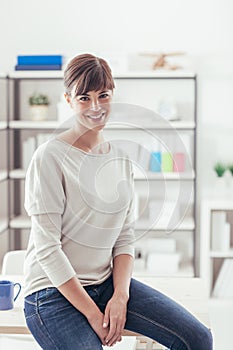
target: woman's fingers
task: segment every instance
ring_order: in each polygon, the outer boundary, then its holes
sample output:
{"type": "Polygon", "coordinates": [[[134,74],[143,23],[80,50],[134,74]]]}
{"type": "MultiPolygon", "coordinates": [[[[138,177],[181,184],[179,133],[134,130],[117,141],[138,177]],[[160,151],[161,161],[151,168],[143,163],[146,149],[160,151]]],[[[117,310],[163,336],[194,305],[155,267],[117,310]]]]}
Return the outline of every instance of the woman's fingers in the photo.
{"type": "Polygon", "coordinates": [[[111,320],[110,322],[110,331],[107,337],[107,345],[110,346],[114,345],[116,342],[121,341],[122,337],[121,336],[124,326],[124,323],[120,322],[120,321],[115,323],[112,329],[111,328],[111,320]]]}

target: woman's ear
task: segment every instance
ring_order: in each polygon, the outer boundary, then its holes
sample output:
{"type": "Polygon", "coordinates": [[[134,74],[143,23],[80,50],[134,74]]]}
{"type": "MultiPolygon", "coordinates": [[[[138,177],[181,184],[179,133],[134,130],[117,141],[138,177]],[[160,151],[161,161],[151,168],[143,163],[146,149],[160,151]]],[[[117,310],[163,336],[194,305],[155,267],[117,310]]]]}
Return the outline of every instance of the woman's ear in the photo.
{"type": "Polygon", "coordinates": [[[70,106],[72,109],[72,105],[70,96],[66,93],[64,93],[64,96],[67,102],[70,106]]]}

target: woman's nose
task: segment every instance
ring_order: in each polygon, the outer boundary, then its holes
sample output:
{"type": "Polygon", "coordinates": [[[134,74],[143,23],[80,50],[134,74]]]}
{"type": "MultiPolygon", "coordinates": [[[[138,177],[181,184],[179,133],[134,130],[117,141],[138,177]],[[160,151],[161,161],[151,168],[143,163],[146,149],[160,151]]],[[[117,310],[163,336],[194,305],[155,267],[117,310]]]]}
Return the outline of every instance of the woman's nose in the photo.
{"type": "Polygon", "coordinates": [[[91,109],[94,111],[99,111],[100,110],[100,106],[98,101],[93,100],[92,102],[91,109]]]}

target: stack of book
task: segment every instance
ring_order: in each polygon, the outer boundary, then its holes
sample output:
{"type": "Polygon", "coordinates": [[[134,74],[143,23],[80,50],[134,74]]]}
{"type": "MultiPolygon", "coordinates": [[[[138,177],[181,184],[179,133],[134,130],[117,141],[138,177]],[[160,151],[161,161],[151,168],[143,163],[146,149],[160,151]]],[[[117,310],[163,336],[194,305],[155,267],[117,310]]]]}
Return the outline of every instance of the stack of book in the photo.
{"type": "Polygon", "coordinates": [[[15,69],[16,71],[27,70],[62,70],[63,59],[63,55],[21,55],[17,56],[17,66],[16,64],[15,69]]]}
{"type": "Polygon", "coordinates": [[[178,272],[179,268],[180,258],[180,253],[176,251],[176,240],[173,238],[147,238],[147,254],[146,265],[147,271],[153,273],[153,275],[162,276],[170,276],[178,272]]]}

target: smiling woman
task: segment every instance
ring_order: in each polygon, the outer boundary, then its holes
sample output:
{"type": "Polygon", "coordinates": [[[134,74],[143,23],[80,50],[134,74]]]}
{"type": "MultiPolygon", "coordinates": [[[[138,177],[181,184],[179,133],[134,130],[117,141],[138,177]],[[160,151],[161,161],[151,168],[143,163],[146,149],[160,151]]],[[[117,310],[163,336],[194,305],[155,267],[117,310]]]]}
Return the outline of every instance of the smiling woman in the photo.
{"type": "Polygon", "coordinates": [[[191,314],[174,301],[158,291],[131,278],[133,268],[135,207],[133,169],[131,162],[125,151],[112,142],[105,142],[102,131],[110,113],[114,84],[110,69],[103,59],[87,54],[75,57],[67,66],[64,77],[66,99],[75,113],[76,123],[72,128],[39,146],[33,156],[28,168],[25,181],[25,208],[31,219],[31,233],[25,261],[25,315],[28,326],[36,340],[44,350],[101,350],[103,345],[111,346],[120,340],[124,328],[145,335],[174,350],[212,350],[212,339],[210,331],[191,314]]]}

